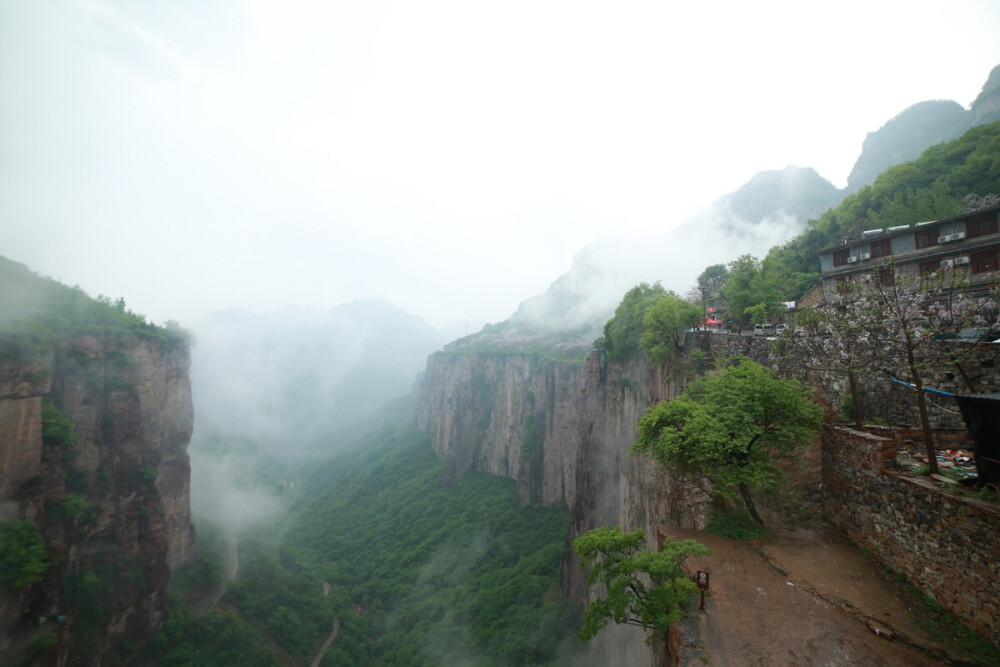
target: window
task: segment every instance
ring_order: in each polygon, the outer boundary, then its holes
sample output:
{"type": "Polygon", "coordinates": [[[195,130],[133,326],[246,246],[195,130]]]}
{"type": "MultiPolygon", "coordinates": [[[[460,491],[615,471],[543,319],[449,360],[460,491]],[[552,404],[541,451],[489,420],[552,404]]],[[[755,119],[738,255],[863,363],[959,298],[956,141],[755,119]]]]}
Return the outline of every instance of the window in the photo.
{"type": "Polygon", "coordinates": [[[940,262],[936,260],[932,261],[928,261],[920,263],[918,268],[920,276],[924,276],[932,273],[940,268],[940,262]]]}
{"type": "Polygon", "coordinates": [[[916,247],[918,249],[935,246],[938,245],[939,227],[935,226],[928,228],[922,228],[916,231],[915,237],[916,247]]]}
{"type": "Polygon", "coordinates": [[[844,249],[837,250],[833,254],[833,259],[834,267],[842,266],[848,264],[849,253],[849,249],[844,249]]]}
{"type": "Polygon", "coordinates": [[[876,285],[881,286],[890,286],[894,285],[895,272],[892,266],[878,266],[873,272],[873,277],[876,285]]]}
{"type": "Polygon", "coordinates": [[[966,223],[966,238],[973,238],[998,232],[997,214],[993,212],[987,214],[983,214],[969,219],[966,223]]]}
{"type": "Polygon", "coordinates": [[[994,271],[998,270],[997,250],[989,250],[970,254],[970,261],[972,269],[972,273],[980,273],[994,271]]]}
{"type": "Polygon", "coordinates": [[[877,241],[873,241],[871,244],[871,258],[874,259],[892,256],[891,239],[882,239],[877,241]]]}

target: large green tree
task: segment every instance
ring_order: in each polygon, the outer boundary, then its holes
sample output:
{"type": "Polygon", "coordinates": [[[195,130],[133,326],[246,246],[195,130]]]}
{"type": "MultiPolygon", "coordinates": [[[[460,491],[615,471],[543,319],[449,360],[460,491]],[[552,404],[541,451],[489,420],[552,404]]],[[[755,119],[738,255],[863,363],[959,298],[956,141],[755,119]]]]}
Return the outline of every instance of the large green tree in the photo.
{"type": "Polygon", "coordinates": [[[774,488],[781,481],[781,472],[777,464],[779,459],[789,457],[809,443],[821,426],[822,409],[811,400],[808,392],[797,380],[781,380],[769,370],[745,357],[737,357],[723,369],[715,371],[687,387],[679,397],[651,407],[640,421],[634,452],[648,454],[675,475],[707,479],[712,483],[714,492],[723,497],[741,497],[754,521],[763,524],[752,498],[752,491],[774,488]]]}
{"type": "Polygon", "coordinates": [[[729,304],[731,318],[738,321],[753,313],[763,313],[764,318],[773,318],[785,311],[781,297],[782,292],[776,272],[762,265],[760,260],[750,255],[743,255],[729,264],[728,276],[723,287],[723,293],[729,304]]]}
{"type": "Polygon", "coordinates": [[[684,571],[682,565],[687,557],[710,555],[710,549],[693,540],[675,541],[666,539],[661,551],[646,550],[645,532],[639,529],[624,534],[619,527],[601,527],[590,531],[573,541],[573,547],[584,568],[588,570],[589,585],[603,584],[605,595],[592,602],[586,610],[586,620],[580,632],[581,639],[589,640],[610,622],[635,625],[654,631],[649,640],[663,639],[670,623],[683,619],[686,614],[686,605],[698,588],[684,571]]]}
{"type": "Polygon", "coordinates": [[[672,292],[667,292],[647,309],[644,316],[644,329],[640,339],[640,346],[656,363],[661,363],[683,350],[685,331],[696,324],[700,316],[697,306],[684,300],[672,292]]]}
{"type": "Polygon", "coordinates": [[[595,347],[604,353],[609,360],[616,361],[627,359],[639,350],[641,336],[645,328],[645,312],[668,292],[658,282],[652,285],[643,282],[628,291],[617,308],[613,317],[604,325],[604,336],[595,343],[595,347]]]}

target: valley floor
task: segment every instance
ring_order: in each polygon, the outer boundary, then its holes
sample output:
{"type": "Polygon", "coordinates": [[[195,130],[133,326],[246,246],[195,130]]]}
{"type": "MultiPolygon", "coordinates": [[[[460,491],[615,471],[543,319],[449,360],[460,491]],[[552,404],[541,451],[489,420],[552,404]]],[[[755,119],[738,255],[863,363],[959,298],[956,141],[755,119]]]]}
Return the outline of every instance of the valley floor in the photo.
{"type": "Polygon", "coordinates": [[[778,529],[758,546],[704,533],[671,528],[667,532],[675,539],[695,539],[712,549],[712,556],[688,561],[689,569],[709,571],[711,588],[705,600],[705,612],[691,612],[683,630],[685,648],[681,664],[696,665],[941,665],[955,660],[954,649],[936,644],[918,623],[922,610],[900,583],[892,580],[873,560],[864,557],[857,548],[821,524],[778,529]]]}

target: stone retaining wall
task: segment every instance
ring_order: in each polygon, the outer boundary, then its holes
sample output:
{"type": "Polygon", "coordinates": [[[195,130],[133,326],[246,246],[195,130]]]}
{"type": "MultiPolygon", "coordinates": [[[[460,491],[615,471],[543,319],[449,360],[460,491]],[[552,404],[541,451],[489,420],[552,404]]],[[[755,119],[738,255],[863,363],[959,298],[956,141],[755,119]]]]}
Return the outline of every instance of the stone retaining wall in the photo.
{"type": "Polygon", "coordinates": [[[852,540],[869,550],[875,559],[902,574],[964,623],[995,644],[1000,643],[1000,506],[968,497],[962,497],[938,488],[933,480],[892,471],[887,463],[895,460],[896,443],[894,439],[841,427],[826,426],[823,436],[822,466],[824,490],[829,501],[825,505],[825,513],[829,521],[852,540]]]}
{"type": "MultiPolygon", "coordinates": [[[[827,405],[836,410],[849,390],[846,374],[808,371],[808,359],[795,346],[793,338],[783,337],[768,338],[745,335],[692,332],[687,334],[685,348],[700,348],[712,361],[743,354],[757,362],[781,373],[811,384],[821,391],[827,405]]],[[[984,344],[960,349],[964,356],[957,363],[944,358],[925,371],[924,385],[940,390],[958,394],[1000,392],[1000,345],[984,344]]],[[[892,382],[888,374],[881,369],[874,369],[859,379],[863,383],[865,415],[877,417],[892,425],[919,425],[919,420],[914,389],[892,382]]],[[[965,425],[955,401],[947,396],[928,395],[928,406],[932,428],[965,430],[965,425]]],[[[907,372],[901,369],[887,369],[899,380],[910,381],[907,372]]]]}

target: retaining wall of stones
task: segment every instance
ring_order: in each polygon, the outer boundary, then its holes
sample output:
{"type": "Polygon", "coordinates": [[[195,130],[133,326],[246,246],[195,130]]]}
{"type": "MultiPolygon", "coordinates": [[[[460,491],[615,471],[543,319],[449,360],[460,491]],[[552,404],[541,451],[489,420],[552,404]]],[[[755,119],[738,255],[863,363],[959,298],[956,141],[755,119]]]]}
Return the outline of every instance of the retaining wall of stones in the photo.
{"type": "Polygon", "coordinates": [[[823,434],[822,467],[824,490],[829,501],[825,505],[825,514],[831,523],[856,543],[870,551],[876,560],[902,574],[964,623],[1000,647],[1000,506],[969,497],[963,497],[941,488],[931,478],[907,475],[892,469],[898,443],[894,438],[828,425],[823,434]]]}
{"type": "MultiPolygon", "coordinates": [[[[784,337],[766,338],[747,335],[702,333],[687,333],[686,348],[700,348],[711,361],[737,355],[744,355],[789,377],[795,377],[816,387],[823,395],[824,400],[832,410],[837,410],[849,390],[846,374],[810,371],[808,360],[792,338],[784,337]]],[[[971,346],[955,343],[962,355],[958,361],[943,358],[924,371],[924,386],[952,393],[1000,393],[1000,345],[986,344],[971,346]]],[[[903,369],[872,369],[859,379],[863,386],[864,413],[869,418],[878,418],[891,425],[919,425],[919,419],[914,389],[890,381],[890,373],[898,380],[909,382],[908,373],[903,369]]],[[[945,396],[928,395],[928,405],[932,429],[965,430],[965,425],[955,401],[945,396]]]]}

